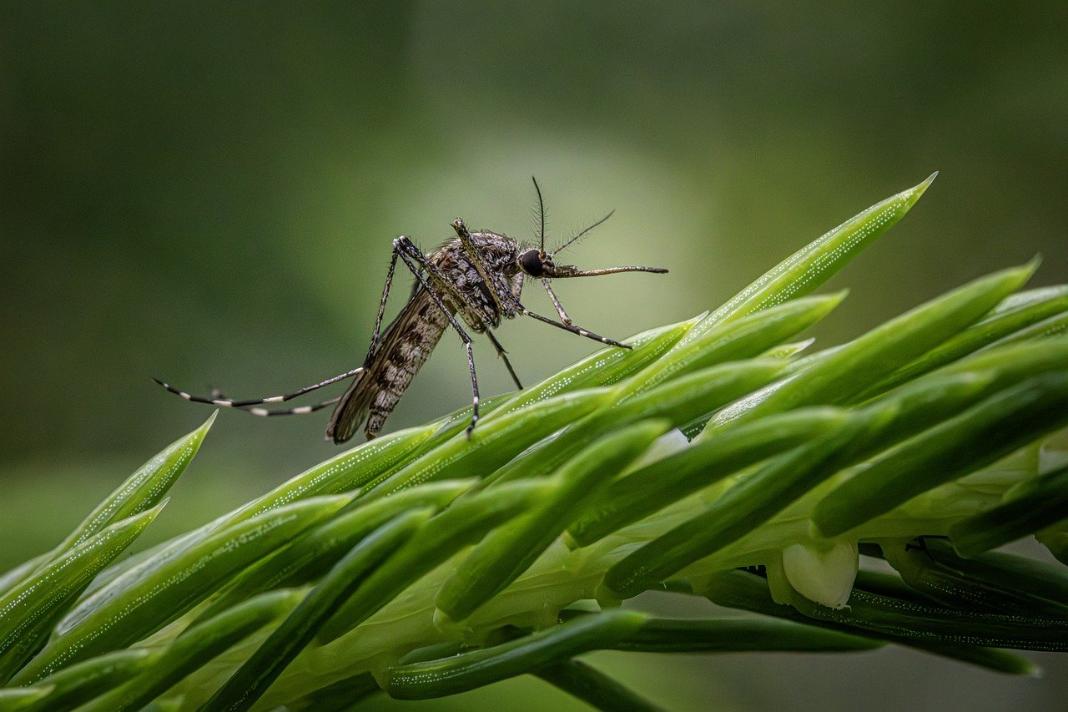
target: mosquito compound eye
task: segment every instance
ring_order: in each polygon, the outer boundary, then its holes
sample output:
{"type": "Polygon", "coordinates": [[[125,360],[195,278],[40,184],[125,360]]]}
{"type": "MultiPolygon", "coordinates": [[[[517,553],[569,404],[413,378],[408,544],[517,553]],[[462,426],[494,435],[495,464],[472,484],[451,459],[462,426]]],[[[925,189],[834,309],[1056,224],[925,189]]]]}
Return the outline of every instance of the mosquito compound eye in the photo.
{"type": "Polygon", "coordinates": [[[532,249],[522,253],[518,259],[519,264],[523,271],[534,277],[540,277],[543,273],[543,261],[538,251],[532,249]]]}

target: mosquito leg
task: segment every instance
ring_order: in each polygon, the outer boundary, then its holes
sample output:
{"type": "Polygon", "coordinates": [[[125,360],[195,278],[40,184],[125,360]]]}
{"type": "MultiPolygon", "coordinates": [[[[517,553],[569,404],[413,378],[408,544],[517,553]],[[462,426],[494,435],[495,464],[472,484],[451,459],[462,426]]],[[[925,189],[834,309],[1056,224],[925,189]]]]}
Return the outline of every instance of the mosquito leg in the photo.
{"type": "Polygon", "coordinates": [[[479,391],[474,359],[472,339],[458,321],[453,313],[445,304],[436,287],[432,285],[432,281],[423,276],[421,269],[447,283],[434,266],[428,262],[422,252],[406,236],[401,236],[394,240],[394,249],[421,285],[428,293],[464,343],[472,389],[472,419],[466,430],[467,436],[470,436],[479,418],[479,391]]]}
{"type": "MultiPolygon", "coordinates": [[[[364,368],[369,368],[381,345],[381,332],[385,309],[391,289],[398,257],[397,251],[394,245],[391,255],[386,277],[382,290],[371,339],[364,360],[364,368]]],[[[334,435],[339,426],[343,429],[352,425],[351,418],[361,414],[349,409],[349,402],[358,392],[358,381],[352,384],[341,397],[333,401],[339,403],[330,420],[327,430],[327,438],[332,439],[336,444],[346,441],[351,437],[351,433],[340,439],[334,435]]],[[[365,433],[369,439],[374,436],[370,433],[365,433]]]]}
{"type": "MultiPolygon", "coordinates": [[[[247,406],[236,408],[239,411],[262,417],[290,415],[300,415],[312,413],[334,404],[340,400],[342,396],[337,396],[327,400],[311,405],[302,406],[285,409],[269,409],[261,407],[247,406]]],[[[227,397],[217,388],[212,388],[212,399],[227,399],[227,397]]]]}
{"type": "Polygon", "coordinates": [[[602,343],[608,345],[625,348],[631,348],[630,346],[609,338],[604,337],[572,324],[561,323],[535,313],[523,307],[522,313],[535,319],[573,333],[602,343]]]}
{"type": "Polygon", "coordinates": [[[490,329],[486,329],[485,333],[493,344],[499,357],[503,360],[506,367],[518,389],[522,390],[523,387],[507,356],[507,353],[502,344],[497,339],[490,329]]]}
{"type": "Polygon", "coordinates": [[[513,278],[511,286],[511,293],[514,304],[519,306],[524,284],[524,273],[520,270],[513,278]]]}
{"type": "Polygon", "coordinates": [[[153,378],[154,381],[166,390],[188,401],[208,404],[220,407],[237,408],[284,402],[346,379],[356,375],[363,371],[363,366],[331,377],[312,385],[306,386],[287,394],[243,400],[237,400],[221,397],[209,397],[193,395],[183,391],[159,379],[153,378]]]}
{"type": "Polygon", "coordinates": [[[369,363],[379,346],[381,337],[381,330],[384,314],[394,275],[398,254],[395,248],[391,253],[390,261],[385,282],[383,287],[371,342],[365,360],[365,364],[369,363]]]}
{"type": "MultiPolygon", "coordinates": [[[[285,409],[269,409],[261,407],[249,406],[237,407],[236,410],[257,416],[264,417],[290,415],[300,415],[312,413],[334,404],[341,400],[341,395],[312,405],[308,405],[285,409]]],[[[228,398],[217,388],[213,388],[211,398],[219,400],[224,400],[228,398]]]]}
{"type": "Polygon", "coordinates": [[[456,218],[452,223],[452,227],[457,234],[463,247],[487,289],[498,310],[502,310],[504,306],[491,278],[488,270],[479,251],[475,245],[468,229],[461,218],[456,218]]]}
{"type": "Polygon", "coordinates": [[[249,413],[256,416],[267,417],[293,415],[302,415],[312,413],[334,404],[341,400],[341,395],[312,405],[296,407],[287,409],[270,409],[259,407],[251,407],[240,409],[243,412],[249,413]]]}
{"type": "Polygon", "coordinates": [[[572,325],[573,323],[551,286],[550,280],[542,277],[541,282],[549,296],[557,313],[564,325],[572,325]]]}

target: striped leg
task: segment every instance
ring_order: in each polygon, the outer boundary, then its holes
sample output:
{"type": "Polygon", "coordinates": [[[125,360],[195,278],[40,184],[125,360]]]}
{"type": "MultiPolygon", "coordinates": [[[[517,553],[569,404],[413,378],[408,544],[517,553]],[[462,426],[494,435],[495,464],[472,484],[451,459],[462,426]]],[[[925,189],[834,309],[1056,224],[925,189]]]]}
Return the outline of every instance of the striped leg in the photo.
{"type": "Polygon", "coordinates": [[[208,404],[223,407],[240,409],[267,404],[285,402],[321,388],[357,375],[363,371],[363,366],[329,378],[312,385],[306,386],[290,393],[253,399],[241,400],[236,400],[223,397],[207,396],[197,396],[181,390],[159,379],[153,378],[154,381],[166,390],[188,401],[208,404]]]}
{"type": "Polygon", "coordinates": [[[472,419],[466,430],[467,436],[470,436],[479,418],[479,391],[474,359],[473,346],[471,338],[458,321],[453,313],[445,304],[436,286],[432,285],[433,280],[425,278],[421,270],[426,270],[427,275],[432,275],[444,283],[448,283],[435,266],[428,262],[425,256],[405,235],[394,239],[394,251],[401,258],[420,284],[428,293],[445,316],[464,344],[472,389],[472,419]]]}
{"type": "Polygon", "coordinates": [[[601,336],[573,324],[562,323],[540,315],[533,312],[523,307],[521,312],[525,315],[567,331],[602,343],[608,345],[630,349],[630,346],[606,337],[601,336]]]}
{"type": "MultiPolygon", "coordinates": [[[[312,413],[334,404],[340,400],[342,396],[337,396],[330,399],[312,405],[308,405],[284,409],[269,409],[261,407],[254,407],[248,406],[236,409],[248,413],[256,416],[267,417],[291,415],[302,415],[312,413]]],[[[225,394],[217,388],[213,388],[211,392],[211,398],[216,399],[229,400],[225,394]]]]}
{"type": "Polygon", "coordinates": [[[311,405],[302,406],[286,409],[269,409],[261,407],[249,407],[241,409],[241,412],[246,412],[256,416],[267,417],[293,415],[302,415],[312,413],[335,404],[340,401],[342,396],[337,396],[330,399],[311,405]]]}

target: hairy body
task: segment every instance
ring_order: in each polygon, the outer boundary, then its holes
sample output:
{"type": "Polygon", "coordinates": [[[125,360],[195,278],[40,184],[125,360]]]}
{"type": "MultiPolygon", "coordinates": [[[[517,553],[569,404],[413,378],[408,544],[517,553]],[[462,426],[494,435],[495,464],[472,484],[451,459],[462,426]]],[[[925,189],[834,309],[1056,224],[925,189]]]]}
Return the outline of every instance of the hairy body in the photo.
{"type": "MultiPolygon", "coordinates": [[[[335,409],[326,434],[334,440],[350,438],[366,416],[365,435],[370,439],[380,431],[418,371],[426,361],[449,325],[447,314],[438,308],[429,290],[417,282],[408,303],[386,329],[379,347],[365,359],[364,371],[357,376],[335,409]]],[[[467,254],[459,237],[448,241],[425,257],[446,279],[431,277],[436,287],[440,289],[449,314],[459,314],[470,329],[478,333],[500,326],[501,318],[514,318],[519,312],[517,307],[523,283],[523,274],[516,263],[517,243],[509,237],[486,231],[470,233],[472,240],[482,256],[492,281],[488,284],[467,254]],[[503,292],[514,298],[502,304],[497,296],[503,292]]]]}

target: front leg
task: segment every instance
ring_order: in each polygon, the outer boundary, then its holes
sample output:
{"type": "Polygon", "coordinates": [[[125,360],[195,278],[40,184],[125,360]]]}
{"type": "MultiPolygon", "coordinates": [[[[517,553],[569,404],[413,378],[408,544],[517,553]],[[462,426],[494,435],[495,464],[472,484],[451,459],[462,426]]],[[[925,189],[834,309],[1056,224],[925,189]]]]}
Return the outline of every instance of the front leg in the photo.
{"type": "Polygon", "coordinates": [[[479,276],[482,280],[498,311],[503,311],[505,307],[492,279],[479,251],[474,242],[467,227],[461,218],[456,218],[452,223],[452,227],[459,237],[462,246],[479,276]]]}
{"type": "Polygon", "coordinates": [[[522,312],[521,298],[524,285],[525,276],[524,272],[520,271],[512,278],[510,287],[511,299],[511,303],[507,308],[504,314],[510,318],[512,318],[522,312]]]}
{"type": "Polygon", "coordinates": [[[551,286],[550,280],[542,277],[541,282],[552,302],[554,307],[562,322],[566,325],[572,325],[572,321],[551,286]]]}
{"type": "Polygon", "coordinates": [[[573,324],[567,324],[553,320],[533,312],[521,306],[521,313],[527,316],[570,332],[599,342],[607,345],[630,349],[630,346],[609,338],[601,336],[583,328],[573,324]]]}
{"type": "Polygon", "coordinates": [[[452,225],[460,239],[461,244],[486,287],[499,313],[512,317],[521,312],[519,301],[523,283],[522,271],[513,280],[509,291],[500,289],[497,282],[492,277],[484,261],[481,253],[475,245],[470,233],[462,219],[458,218],[453,221],[452,225]]]}
{"type": "Polygon", "coordinates": [[[454,314],[446,305],[438,287],[434,284],[435,278],[448,285],[448,282],[436,267],[430,263],[419,249],[405,236],[401,236],[394,240],[394,251],[414,275],[416,279],[427,292],[458,334],[465,347],[472,390],[472,419],[466,430],[467,437],[469,438],[479,419],[479,390],[474,358],[472,339],[456,318],[454,314]],[[430,280],[423,275],[424,269],[430,280]]]}

